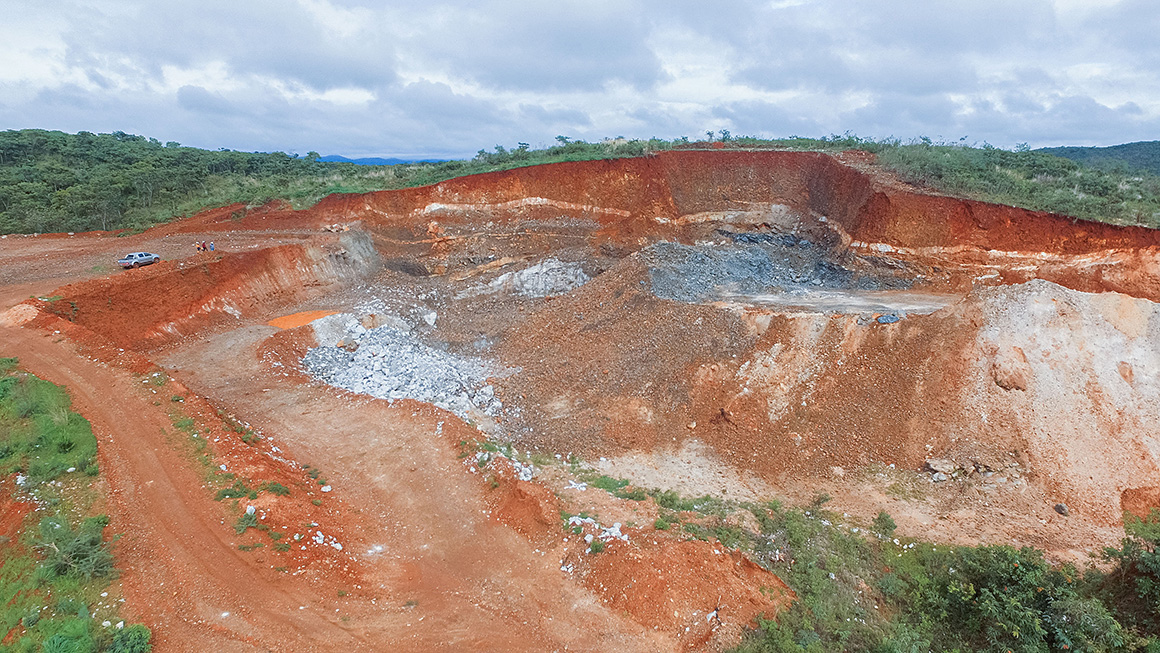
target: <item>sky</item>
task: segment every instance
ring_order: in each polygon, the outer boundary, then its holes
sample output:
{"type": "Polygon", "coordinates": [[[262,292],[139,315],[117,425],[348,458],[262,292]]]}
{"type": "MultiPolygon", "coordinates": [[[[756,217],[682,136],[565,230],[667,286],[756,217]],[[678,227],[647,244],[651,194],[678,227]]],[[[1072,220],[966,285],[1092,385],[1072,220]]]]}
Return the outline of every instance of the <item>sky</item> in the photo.
{"type": "Polygon", "coordinates": [[[819,136],[849,132],[866,137],[929,138],[999,146],[1107,145],[1160,138],[1160,4],[1153,0],[556,0],[439,0],[379,2],[348,0],[9,0],[0,23],[0,129],[32,128],[100,132],[122,131],[209,149],[378,156],[457,158],[499,145],[551,146],[558,135],[593,141],[611,137],[704,139],[707,131],[762,137],[819,136]]]}

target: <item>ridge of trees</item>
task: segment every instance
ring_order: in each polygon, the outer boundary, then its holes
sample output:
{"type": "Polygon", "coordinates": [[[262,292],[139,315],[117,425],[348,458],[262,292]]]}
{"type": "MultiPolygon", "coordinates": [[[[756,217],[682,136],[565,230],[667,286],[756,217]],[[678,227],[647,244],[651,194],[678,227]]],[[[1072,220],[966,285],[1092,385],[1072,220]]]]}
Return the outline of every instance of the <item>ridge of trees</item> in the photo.
{"type": "Polygon", "coordinates": [[[1068,159],[1088,166],[1123,172],[1141,171],[1154,175],[1160,175],[1160,141],[1144,141],[1105,147],[1082,147],[1070,146],[1042,148],[1035,151],[1068,159]]]}
{"type": "Polygon", "coordinates": [[[905,142],[895,139],[868,139],[849,134],[818,138],[766,139],[731,135],[728,131],[706,132],[706,139],[607,139],[596,144],[559,136],[551,147],[533,149],[526,143],[480,151],[473,159],[377,165],[324,161],[313,151],[302,157],[279,152],[211,151],[124,133],[96,134],[25,129],[0,132],[0,233],[32,233],[100,230],[141,229],[210,208],[240,202],[256,206],[275,198],[287,200],[296,208],[308,207],[330,193],[388,190],[426,185],[460,176],[556,162],[643,156],[664,150],[702,148],[837,151],[854,149],[874,153],[879,163],[910,183],[937,192],[1110,223],[1160,227],[1160,176],[1119,167],[1094,167],[1023,146],[1011,151],[993,147],[934,142],[925,137],[905,142]]]}

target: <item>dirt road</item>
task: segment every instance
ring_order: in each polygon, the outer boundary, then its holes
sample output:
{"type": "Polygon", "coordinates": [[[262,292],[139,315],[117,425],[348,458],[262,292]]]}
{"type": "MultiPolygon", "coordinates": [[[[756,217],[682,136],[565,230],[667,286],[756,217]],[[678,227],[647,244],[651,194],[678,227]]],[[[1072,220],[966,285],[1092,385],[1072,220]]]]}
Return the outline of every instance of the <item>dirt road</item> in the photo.
{"type": "Polygon", "coordinates": [[[599,598],[561,574],[557,554],[540,550],[489,515],[480,480],[465,473],[454,454],[452,429],[467,429],[451,415],[416,404],[388,406],[384,402],[351,401],[330,390],[262,376],[256,359],[255,346],[272,328],[252,327],[224,335],[171,360],[188,383],[277,438],[283,451],[324,468],[347,506],[348,546],[362,554],[360,592],[334,578],[285,575],[239,550],[226,508],[214,500],[191,460],[173,447],[164,432],[174,430],[167,410],[133,374],[83,357],[61,336],[29,329],[0,327],[0,356],[17,355],[27,370],[70,389],[77,410],[91,421],[100,445],[100,467],[110,489],[111,529],[125,535],[117,547],[118,566],[122,569],[127,615],[153,627],[157,651],[342,650],[617,650],[636,651],[673,650],[676,644],[603,607],[599,598]]]}
{"type": "MultiPolygon", "coordinates": [[[[412,627],[388,634],[384,632],[367,636],[416,651],[448,647],[458,650],[674,650],[676,644],[603,607],[600,599],[561,572],[558,552],[540,550],[491,516],[484,494],[489,488],[457,461],[455,443],[471,436],[471,429],[447,412],[411,401],[392,405],[269,374],[256,355],[260,342],[276,330],[272,327],[254,326],[210,337],[160,361],[187,385],[278,438],[280,447],[321,468],[348,504],[360,510],[362,550],[379,550],[383,553],[363,557],[367,586],[381,588],[383,605],[407,606],[412,627]],[[232,362],[226,367],[217,362],[227,358],[232,362]]],[[[388,624],[376,624],[372,630],[391,629],[388,624]]]]}

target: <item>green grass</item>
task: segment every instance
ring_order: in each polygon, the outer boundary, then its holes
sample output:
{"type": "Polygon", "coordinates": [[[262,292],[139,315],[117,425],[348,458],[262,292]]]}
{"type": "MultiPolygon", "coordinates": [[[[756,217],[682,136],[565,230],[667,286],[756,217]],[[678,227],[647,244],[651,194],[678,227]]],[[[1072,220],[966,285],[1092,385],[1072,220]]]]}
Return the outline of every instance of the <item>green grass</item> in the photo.
{"type": "Polygon", "coordinates": [[[290,496],[290,490],[282,484],[277,482],[266,482],[260,488],[261,490],[277,496],[290,496]]]}
{"type": "MultiPolygon", "coordinates": [[[[600,475],[590,471],[584,471],[579,474],[580,478],[594,487],[604,490],[619,498],[637,501],[644,501],[649,497],[648,492],[641,488],[633,487],[628,480],[612,478],[606,475],[600,475]]],[[[574,463],[573,467],[578,467],[578,463],[574,463]]]]}
{"type": "Polygon", "coordinates": [[[241,534],[250,528],[258,528],[259,524],[256,513],[244,513],[239,516],[234,525],[234,529],[237,534],[241,534]]]}
{"type": "Polygon", "coordinates": [[[0,376],[0,475],[19,474],[25,476],[23,487],[29,492],[45,494],[44,499],[51,501],[55,490],[45,485],[71,472],[95,473],[97,444],[88,421],[70,410],[71,400],[64,389],[30,375],[16,372],[13,363],[6,363],[7,371],[0,376]]]}
{"type": "Polygon", "coordinates": [[[0,462],[6,474],[16,472],[27,477],[17,491],[22,501],[34,496],[42,507],[25,518],[12,541],[0,543],[0,632],[10,634],[3,651],[146,651],[150,636],[147,627],[136,625],[117,631],[100,626],[102,619],[118,623],[116,604],[101,597],[115,576],[112,551],[116,537],[105,537],[108,518],[91,513],[99,495],[93,484],[97,475],[96,441],[87,422],[69,409],[71,403],[64,389],[18,371],[16,358],[0,358],[0,462]]]}
{"type": "Polygon", "coordinates": [[[258,492],[249,488],[240,480],[236,480],[232,486],[219,489],[215,496],[215,501],[220,501],[224,499],[243,498],[248,498],[252,500],[257,498],[258,492]]]}

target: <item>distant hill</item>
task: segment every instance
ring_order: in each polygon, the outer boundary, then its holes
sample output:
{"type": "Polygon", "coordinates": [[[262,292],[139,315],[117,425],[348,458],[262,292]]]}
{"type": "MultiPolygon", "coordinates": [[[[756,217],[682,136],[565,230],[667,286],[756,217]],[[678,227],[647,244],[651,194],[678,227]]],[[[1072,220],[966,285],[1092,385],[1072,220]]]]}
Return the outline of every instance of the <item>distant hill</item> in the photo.
{"type": "Polygon", "coordinates": [[[432,163],[446,161],[441,159],[408,159],[392,158],[370,157],[353,159],[338,155],[328,155],[317,158],[319,162],[329,162],[352,163],[358,165],[394,165],[414,163],[432,163]]]}
{"type": "Polygon", "coordinates": [[[1160,141],[1145,141],[1106,147],[1064,147],[1042,148],[1035,151],[1069,159],[1082,164],[1105,169],[1122,166],[1134,170],[1140,170],[1160,175],[1160,141]]]}

